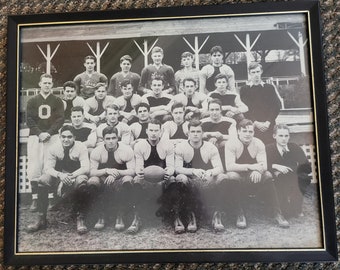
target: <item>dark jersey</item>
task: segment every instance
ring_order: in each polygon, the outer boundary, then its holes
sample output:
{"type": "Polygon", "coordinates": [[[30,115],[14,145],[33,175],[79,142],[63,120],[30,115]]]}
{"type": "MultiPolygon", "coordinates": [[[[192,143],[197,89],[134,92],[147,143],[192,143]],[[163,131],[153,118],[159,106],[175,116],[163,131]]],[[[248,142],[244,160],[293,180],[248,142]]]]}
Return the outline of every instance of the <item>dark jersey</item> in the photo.
{"type": "Polygon", "coordinates": [[[69,152],[71,148],[71,147],[69,148],[64,148],[64,156],[62,160],[57,160],[56,163],[55,169],[58,171],[62,171],[64,172],[71,173],[80,168],[80,161],[78,160],[72,160],[70,157],[69,152]]]}
{"type": "Polygon", "coordinates": [[[256,158],[251,157],[251,156],[247,147],[249,146],[245,145],[244,144],[244,148],[243,151],[241,155],[236,161],[237,164],[253,164],[257,163],[256,158]]]}
{"type": "Polygon", "coordinates": [[[202,123],[202,126],[203,132],[215,132],[217,131],[223,134],[224,135],[228,135],[229,133],[229,129],[232,123],[228,121],[223,120],[221,121],[216,123],[214,122],[209,122],[209,121],[202,123]]]}
{"type": "Polygon", "coordinates": [[[177,129],[173,136],[170,137],[170,139],[187,139],[187,135],[184,133],[183,128],[183,124],[185,123],[184,121],[181,125],[177,125],[177,129]]]}
{"type": "Polygon", "coordinates": [[[187,168],[191,168],[207,170],[212,169],[213,167],[210,160],[206,164],[203,160],[201,154],[201,147],[197,149],[193,148],[194,149],[194,153],[193,157],[191,161],[187,163],[188,162],[183,161],[183,167],[187,168]]]}
{"type": "Polygon", "coordinates": [[[98,169],[111,168],[113,168],[119,170],[127,170],[126,163],[124,163],[122,164],[117,162],[114,156],[114,151],[108,151],[108,159],[106,163],[103,163],[99,164],[98,169]]]}
{"type": "Polygon", "coordinates": [[[222,104],[222,106],[230,105],[231,106],[235,106],[235,100],[237,95],[235,94],[228,94],[222,95],[218,93],[213,93],[209,96],[212,98],[215,98],[220,100],[222,104]]]}
{"type": "Polygon", "coordinates": [[[215,89],[215,84],[214,80],[217,75],[221,73],[220,71],[220,67],[214,67],[214,72],[210,77],[206,79],[206,89],[210,92],[214,91],[215,89]]]}
{"type": "Polygon", "coordinates": [[[88,137],[92,130],[91,128],[87,127],[81,127],[83,128],[75,129],[74,128],[75,133],[74,134],[77,141],[83,142],[87,141],[88,137]]]}
{"type": "Polygon", "coordinates": [[[170,98],[166,97],[156,98],[152,96],[148,96],[150,97],[147,97],[147,99],[149,103],[150,107],[155,107],[163,105],[168,105],[168,104],[171,100],[170,98]]]}
{"type": "Polygon", "coordinates": [[[150,144],[151,148],[150,156],[149,156],[147,160],[144,161],[144,167],[152,166],[153,165],[158,166],[162,168],[166,168],[166,160],[160,158],[156,147],[158,145],[153,146],[148,142],[150,144]]]}

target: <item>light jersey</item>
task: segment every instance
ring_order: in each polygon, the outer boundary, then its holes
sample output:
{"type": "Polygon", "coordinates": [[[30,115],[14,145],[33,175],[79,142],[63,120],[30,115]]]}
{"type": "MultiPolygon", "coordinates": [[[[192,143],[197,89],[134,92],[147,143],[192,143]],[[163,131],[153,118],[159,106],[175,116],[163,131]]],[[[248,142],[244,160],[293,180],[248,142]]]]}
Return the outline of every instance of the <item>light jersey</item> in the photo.
{"type": "Polygon", "coordinates": [[[165,159],[161,159],[157,151],[157,143],[155,146],[151,145],[149,141],[147,139],[147,141],[151,147],[151,151],[149,156],[147,160],[144,161],[144,168],[148,167],[153,165],[158,166],[165,169],[166,167],[166,161],[165,159]]]}
{"type": "Polygon", "coordinates": [[[64,155],[63,159],[59,160],[56,161],[55,170],[60,171],[71,173],[80,168],[80,164],[81,165],[79,160],[73,160],[71,159],[69,154],[70,150],[73,146],[66,148],[64,148],[64,155]]]}
{"type": "Polygon", "coordinates": [[[115,151],[107,151],[106,148],[105,149],[108,153],[108,158],[106,163],[100,163],[98,167],[98,170],[106,168],[113,168],[119,170],[126,170],[127,168],[126,163],[118,163],[116,160],[114,155],[115,151]]]}
{"type": "Polygon", "coordinates": [[[220,100],[223,106],[229,105],[234,107],[235,106],[235,100],[237,96],[237,95],[232,93],[228,93],[223,95],[219,93],[212,93],[211,92],[210,97],[215,99],[215,98],[220,100]]]}
{"type": "Polygon", "coordinates": [[[75,128],[74,130],[74,134],[77,141],[83,142],[87,141],[88,137],[92,131],[92,129],[88,127],[82,127],[78,129],[75,128]]]}
{"type": "Polygon", "coordinates": [[[253,164],[257,163],[257,162],[256,158],[251,157],[251,156],[248,149],[248,145],[244,145],[243,143],[244,148],[242,153],[240,157],[236,159],[236,163],[239,164],[253,164]]]}
{"type": "Polygon", "coordinates": [[[170,139],[187,139],[187,135],[184,133],[183,129],[183,125],[186,122],[181,123],[183,124],[178,125],[177,124],[177,129],[175,133],[171,136],[170,135],[170,139]]]}
{"type": "Polygon", "coordinates": [[[183,160],[183,167],[186,168],[201,169],[206,170],[213,169],[213,167],[210,160],[206,164],[203,160],[201,154],[201,149],[203,145],[197,149],[192,147],[190,144],[191,143],[187,143],[193,148],[194,152],[194,154],[192,160],[189,162],[188,163],[183,160]]]}

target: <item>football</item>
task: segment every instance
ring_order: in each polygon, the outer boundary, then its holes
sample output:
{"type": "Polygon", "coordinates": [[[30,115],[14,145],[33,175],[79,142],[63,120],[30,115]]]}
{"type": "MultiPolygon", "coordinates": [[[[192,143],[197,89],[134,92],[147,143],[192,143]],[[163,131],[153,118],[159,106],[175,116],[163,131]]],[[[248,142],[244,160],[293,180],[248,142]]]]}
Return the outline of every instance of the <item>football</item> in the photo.
{"type": "Polygon", "coordinates": [[[162,181],[163,181],[164,176],[165,174],[165,170],[162,168],[158,166],[152,165],[153,166],[149,166],[144,169],[144,177],[145,181],[151,182],[152,183],[156,183],[162,181]]]}

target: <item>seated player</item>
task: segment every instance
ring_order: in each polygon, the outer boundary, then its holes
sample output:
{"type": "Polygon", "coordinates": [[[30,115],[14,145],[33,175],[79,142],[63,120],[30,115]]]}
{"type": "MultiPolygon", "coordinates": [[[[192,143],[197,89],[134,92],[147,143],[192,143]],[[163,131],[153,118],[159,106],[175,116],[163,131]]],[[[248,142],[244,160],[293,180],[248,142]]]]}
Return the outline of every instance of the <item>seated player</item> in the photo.
{"type": "Polygon", "coordinates": [[[188,52],[184,52],[181,56],[181,65],[183,68],[175,73],[175,78],[177,90],[177,93],[184,93],[184,79],[187,78],[192,78],[195,82],[196,87],[198,90],[199,80],[199,70],[193,67],[194,56],[192,53],[188,52]]]}
{"type": "Polygon", "coordinates": [[[302,208],[303,202],[303,196],[307,186],[311,180],[310,174],[311,172],[311,166],[304,152],[297,144],[289,142],[290,138],[290,132],[288,126],[281,124],[274,126],[274,132],[273,137],[276,143],[266,145],[268,168],[275,177],[275,185],[278,192],[278,197],[281,209],[286,218],[303,216],[302,208]]]}
{"type": "Polygon", "coordinates": [[[226,75],[228,79],[228,84],[232,92],[235,92],[235,78],[234,71],[227,65],[223,63],[223,51],[221,46],[213,46],[210,51],[211,60],[211,64],[206,65],[201,69],[200,74],[200,93],[208,93],[214,91],[215,89],[214,79],[216,75],[221,73],[226,75]]]}
{"type": "Polygon", "coordinates": [[[137,93],[140,81],[140,75],[136,73],[130,71],[131,69],[132,59],[130,55],[125,55],[120,58],[120,65],[121,71],[114,74],[110,79],[108,90],[108,94],[114,96],[114,97],[118,97],[122,95],[121,87],[121,83],[126,80],[130,81],[133,88],[133,93],[137,93]]]}
{"type": "Polygon", "coordinates": [[[148,137],[146,132],[148,124],[150,121],[150,108],[149,104],[145,103],[141,102],[143,103],[138,104],[135,109],[137,114],[138,120],[139,121],[134,123],[130,125],[131,131],[131,141],[130,145],[133,147],[140,139],[147,139],[148,137]]]}
{"type": "Polygon", "coordinates": [[[183,141],[177,145],[175,153],[176,184],[179,191],[179,195],[175,202],[175,232],[178,233],[184,232],[185,228],[182,221],[183,217],[180,217],[181,210],[188,209],[189,218],[187,224],[187,232],[195,232],[197,229],[196,217],[198,209],[198,205],[203,204],[203,209],[208,209],[211,207],[214,209],[213,213],[212,224],[214,231],[224,231],[224,226],[221,217],[221,209],[223,206],[223,200],[226,194],[221,184],[224,178],[222,164],[218,150],[212,143],[203,141],[203,132],[201,122],[197,120],[193,120],[189,122],[188,141],[183,141]]]}
{"type": "Polygon", "coordinates": [[[142,97],[149,103],[150,107],[150,116],[151,118],[155,118],[162,122],[163,123],[168,119],[170,118],[170,103],[173,97],[173,96],[170,95],[163,92],[164,86],[164,82],[162,78],[158,77],[154,77],[151,81],[151,87],[152,93],[147,94],[142,97]]]}
{"type": "Polygon", "coordinates": [[[151,84],[154,77],[160,77],[163,81],[163,87],[162,91],[167,94],[175,94],[176,90],[176,85],[174,75],[174,71],[172,67],[168,65],[162,63],[164,55],[163,49],[155,45],[151,52],[151,56],[153,63],[145,67],[141,72],[141,77],[139,89],[141,95],[147,94],[152,92],[151,84]]]}
{"type": "Polygon", "coordinates": [[[125,81],[121,82],[120,88],[123,95],[118,97],[114,102],[114,104],[118,106],[120,110],[120,114],[123,118],[122,122],[123,121],[126,123],[131,123],[136,117],[136,113],[135,109],[136,105],[137,105],[143,101],[146,102],[138,94],[134,94],[133,92],[133,88],[132,83],[128,80],[123,80],[125,81]]]}
{"type": "Polygon", "coordinates": [[[86,99],[84,108],[85,114],[85,118],[89,121],[97,125],[101,123],[105,118],[105,108],[109,105],[114,103],[115,99],[114,97],[110,96],[107,95],[107,88],[106,84],[102,83],[100,83],[95,86],[94,95],[94,96],[87,99],[86,99]]]}
{"type": "Polygon", "coordinates": [[[231,91],[228,85],[228,80],[226,75],[222,74],[218,74],[214,79],[216,88],[214,91],[209,93],[208,96],[211,99],[219,99],[222,104],[222,114],[228,117],[233,118],[237,121],[244,119],[243,113],[248,112],[248,107],[242,102],[239,96],[236,92],[231,91]]]}
{"type": "Polygon", "coordinates": [[[105,116],[106,122],[101,124],[97,127],[97,141],[96,145],[98,146],[99,144],[103,142],[103,129],[108,126],[112,126],[117,128],[118,132],[118,139],[124,143],[128,145],[130,144],[131,136],[131,132],[130,128],[126,123],[120,122],[119,121],[119,109],[116,105],[112,104],[106,107],[105,112],[105,116]]]}
{"type": "Polygon", "coordinates": [[[46,228],[47,224],[46,213],[47,215],[48,201],[48,192],[49,188],[58,186],[58,195],[62,197],[67,193],[71,194],[74,201],[74,208],[77,212],[77,232],[80,234],[87,233],[87,228],[84,219],[88,207],[87,184],[89,169],[89,161],[87,148],[80,141],[75,141],[74,128],[69,125],[65,125],[60,130],[60,141],[51,146],[46,160],[45,173],[39,178],[38,185],[38,193],[37,210],[38,214],[37,219],[34,223],[28,225],[28,232],[34,232],[46,228]]]}
{"type": "Polygon", "coordinates": [[[196,82],[193,78],[185,78],[182,83],[183,83],[183,92],[174,96],[173,101],[174,102],[178,102],[182,103],[185,107],[185,118],[186,120],[190,120],[192,118],[198,118],[198,119],[204,116],[206,116],[207,115],[202,113],[204,112],[203,105],[208,97],[204,94],[197,91],[196,91],[198,86],[196,82]]]}
{"type": "Polygon", "coordinates": [[[171,182],[174,182],[174,152],[173,145],[161,140],[161,124],[157,119],[153,119],[148,123],[147,134],[149,139],[143,139],[136,143],[134,149],[136,164],[136,176],[134,180],[135,185],[139,185],[143,191],[142,195],[137,198],[136,204],[135,229],[135,233],[140,229],[139,217],[140,207],[142,206],[142,202],[149,201],[156,202],[167,188],[171,182]]]}
{"type": "Polygon", "coordinates": [[[70,121],[71,111],[73,107],[78,106],[83,107],[85,103],[85,101],[82,97],[78,96],[77,95],[76,84],[72,81],[68,81],[63,84],[63,96],[62,98],[64,106],[64,117],[65,121],[70,121]]]}
{"type": "Polygon", "coordinates": [[[168,121],[163,124],[162,127],[163,132],[162,139],[166,140],[170,140],[174,145],[175,146],[180,142],[183,140],[187,140],[188,126],[188,122],[184,121],[184,107],[182,103],[174,103],[171,108],[171,112],[173,119],[172,121],[168,121]]]}
{"type": "Polygon", "coordinates": [[[88,182],[89,189],[93,190],[94,200],[98,204],[99,212],[98,220],[94,227],[97,230],[102,230],[105,226],[105,222],[104,211],[106,206],[116,206],[117,210],[117,216],[115,226],[116,231],[121,231],[125,229],[125,225],[123,219],[123,215],[131,206],[131,196],[134,196],[131,192],[133,176],[135,175],[135,164],[134,153],[130,146],[124,144],[118,141],[118,130],[114,127],[108,126],[103,129],[103,135],[104,143],[96,147],[92,152],[90,158],[91,169],[90,174],[91,177],[88,182]]]}
{"type": "Polygon", "coordinates": [[[246,218],[244,213],[243,206],[246,203],[248,195],[248,190],[253,192],[260,197],[259,198],[264,200],[266,205],[273,209],[274,216],[280,227],[286,228],[289,227],[289,223],[282,215],[278,200],[277,190],[276,190],[272,175],[267,169],[267,158],[265,148],[265,146],[262,141],[254,137],[254,125],[252,121],[247,119],[242,119],[237,125],[237,130],[238,138],[230,140],[225,144],[225,156],[226,162],[227,178],[230,183],[229,193],[232,197],[234,202],[235,208],[238,214],[236,225],[239,228],[247,228],[247,223],[246,218]]]}

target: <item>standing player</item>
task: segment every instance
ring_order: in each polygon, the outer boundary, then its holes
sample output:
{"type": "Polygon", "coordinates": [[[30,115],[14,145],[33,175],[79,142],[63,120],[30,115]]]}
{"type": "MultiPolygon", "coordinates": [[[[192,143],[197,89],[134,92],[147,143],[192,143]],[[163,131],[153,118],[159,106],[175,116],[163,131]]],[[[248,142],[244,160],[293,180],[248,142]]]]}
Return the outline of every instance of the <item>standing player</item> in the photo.
{"type": "Polygon", "coordinates": [[[161,77],[164,83],[164,87],[163,92],[169,94],[175,94],[176,90],[176,85],[174,75],[174,71],[172,67],[168,65],[162,63],[163,58],[164,56],[163,49],[156,46],[152,49],[151,56],[153,63],[144,68],[141,73],[141,77],[139,91],[141,91],[141,95],[146,94],[151,92],[151,87],[152,79],[156,77],[161,77]]]}
{"type": "Polygon", "coordinates": [[[48,191],[50,187],[58,186],[58,195],[63,198],[66,193],[71,194],[75,205],[74,209],[77,211],[77,233],[82,234],[87,232],[87,228],[84,220],[88,205],[87,188],[86,183],[88,179],[87,175],[89,172],[89,163],[88,152],[86,148],[81,142],[75,141],[74,128],[69,125],[65,125],[60,130],[60,140],[53,144],[50,148],[46,161],[45,174],[40,177],[38,191],[39,194],[37,208],[38,213],[37,220],[28,226],[28,232],[34,232],[46,228],[47,222],[46,218],[48,203],[48,191]]]}
{"type": "Polygon", "coordinates": [[[140,76],[136,73],[130,71],[131,69],[132,58],[128,55],[125,55],[120,58],[120,63],[121,71],[114,74],[111,78],[109,83],[108,94],[114,96],[114,97],[118,97],[122,95],[121,87],[121,83],[126,80],[130,81],[133,89],[133,93],[137,93],[140,81],[140,76]]]}
{"type": "Polygon", "coordinates": [[[98,83],[95,87],[94,94],[94,96],[87,99],[86,99],[84,107],[85,115],[85,116],[88,121],[93,123],[97,125],[101,123],[105,118],[105,109],[108,105],[113,104],[114,104],[115,98],[107,95],[107,88],[106,84],[102,83],[98,83]]]}
{"type": "Polygon", "coordinates": [[[254,124],[256,136],[257,137],[267,144],[273,141],[273,128],[275,124],[275,121],[280,111],[281,107],[281,102],[279,96],[274,86],[263,82],[261,77],[263,72],[262,65],[254,62],[249,64],[248,71],[250,80],[247,85],[243,86],[240,91],[240,95],[241,99],[248,107],[248,112],[244,114],[245,118],[252,120],[254,124]]]}
{"type": "Polygon", "coordinates": [[[39,85],[41,89],[39,94],[28,100],[27,105],[27,125],[30,130],[27,147],[28,163],[27,175],[31,185],[32,191],[32,200],[31,211],[35,211],[37,208],[37,188],[38,184],[37,182],[42,173],[46,156],[48,149],[58,138],[57,134],[64,121],[64,106],[62,100],[54,95],[52,94],[53,81],[52,76],[48,74],[41,75],[39,85]]]}
{"type": "Polygon", "coordinates": [[[311,178],[309,175],[311,172],[311,166],[302,149],[297,144],[289,142],[290,136],[289,128],[286,125],[281,124],[274,126],[274,132],[273,136],[275,143],[267,145],[266,148],[268,163],[268,169],[272,172],[275,177],[275,185],[278,192],[278,196],[281,208],[283,213],[286,218],[303,216],[302,208],[303,200],[303,194],[305,191],[306,187],[310,182],[311,178]]]}
{"type": "Polygon", "coordinates": [[[94,96],[95,88],[95,87],[98,83],[102,83],[107,84],[108,80],[106,76],[105,75],[94,70],[94,69],[96,65],[96,61],[94,56],[86,56],[84,59],[84,63],[85,71],[75,76],[74,80],[73,80],[76,84],[77,88],[77,92],[79,95],[85,99],[94,96]]]}
{"type": "Polygon", "coordinates": [[[177,145],[175,155],[176,183],[179,190],[179,196],[175,201],[176,216],[175,217],[175,233],[184,232],[184,227],[179,214],[180,207],[189,209],[189,215],[187,229],[188,232],[194,232],[197,230],[196,217],[198,209],[197,205],[202,204],[205,209],[214,208],[212,222],[212,226],[215,231],[224,231],[224,226],[221,217],[221,208],[224,206],[220,197],[224,198],[227,194],[220,188],[224,178],[222,164],[218,150],[212,143],[203,141],[203,132],[201,124],[197,119],[189,122],[188,141],[184,141],[177,145]]]}
{"type": "Polygon", "coordinates": [[[228,141],[225,146],[225,153],[227,176],[228,181],[230,181],[230,196],[233,196],[235,207],[238,213],[237,221],[236,224],[238,228],[246,228],[247,224],[244,213],[243,206],[246,202],[248,196],[247,191],[250,189],[262,198],[273,210],[274,216],[280,227],[286,228],[289,227],[288,221],[282,216],[278,200],[277,192],[274,183],[272,174],[267,169],[267,158],[265,148],[265,146],[262,141],[254,137],[254,125],[252,121],[247,119],[243,119],[238,124],[237,130],[238,138],[228,141]]]}
{"type": "Polygon", "coordinates": [[[212,92],[215,88],[214,79],[216,75],[221,73],[226,75],[228,79],[228,84],[232,92],[236,92],[235,87],[235,76],[233,70],[227,65],[223,63],[223,52],[221,46],[214,46],[210,51],[211,59],[211,63],[203,67],[200,73],[200,92],[205,93],[212,92]]]}
{"type": "MultiPolygon", "coordinates": [[[[143,201],[155,201],[162,195],[162,191],[165,192],[168,187],[174,180],[174,152],[173,145],[161,140],[161,124],[158,120],[154,119],[148,123],[147,133],[148,139],[141,140],[137,143],[136,143],[134,148],[136,163],[136,176],[134,179],[135,184],[140,186],[144,189],[143,196],[138,197],[135,206],[140,208],[143,201]]],[[[133,224],[136,224],[134,232],[137,232],[140,226],[138,214],[140,211],[136,208],[135,218],[133,224]]]]}
{"type": "Polygon", "coordinates": [[[141,102],[143,103],[138,104],[135,109],[137,114],[138,120],[139,118],[138,122],[133,123],[130,127],[131,129],[131,136],[132,136],[130,145],[134,148],[134,144],[138,142],[141,139],[147,139],[148,137],[146,132],[148,124],[150,121],[150,106],[146,103],[141,102]]]}
{"type": "Polygon", "coordinates": [[[62,99],[64,104],[64,117],[66,122],[66,120],[70,121],[71,112],[72,108],[76,106],[80,106],[83,107],[85,103],[85,101],[82,97],[78,96],[77,95],[76,84],[72,81],[68,81],[64,83],[63,88],[63,95],[62,99]]]}
{"type": "Polygon", "coordinates": [[[177,71],[175,74],[175,78],[177,89],[177,93],[183,93],[184,91],[184,85],[183,83],[185,78],[191,78],[195,81],[195,85],[198,86],[199,84],[199,72],[200,71],[195,68],[193,68],[194,55],[192,53],[188,52],[184,52],[181,56],[181,64],[183,67],[182,69],[177,71]]]}
{"type": "Polygon", "coordinates": [[[94,199],[98,205],[99,209],[99,218],[94,228],[97,230],[103,229],[105,225],[105,219],[104,214],[105,206],[111,205],[115,205],[118,210],[115,227],[117,231],[122,231],[125,227],[123,220],[123,215],[127,209],[131,206],[131,193],[133,176],[135,175],[135,164],[134,153],[130,146],[124,144],[118,141],[118,130],[114,127],[108,126],[103,129],[103,135],[104,143],[98,146],[92,151],[90,160],[91,164],[90,178],[88,182],[89,189],[93,190],[95,195],[94,199]]]}

